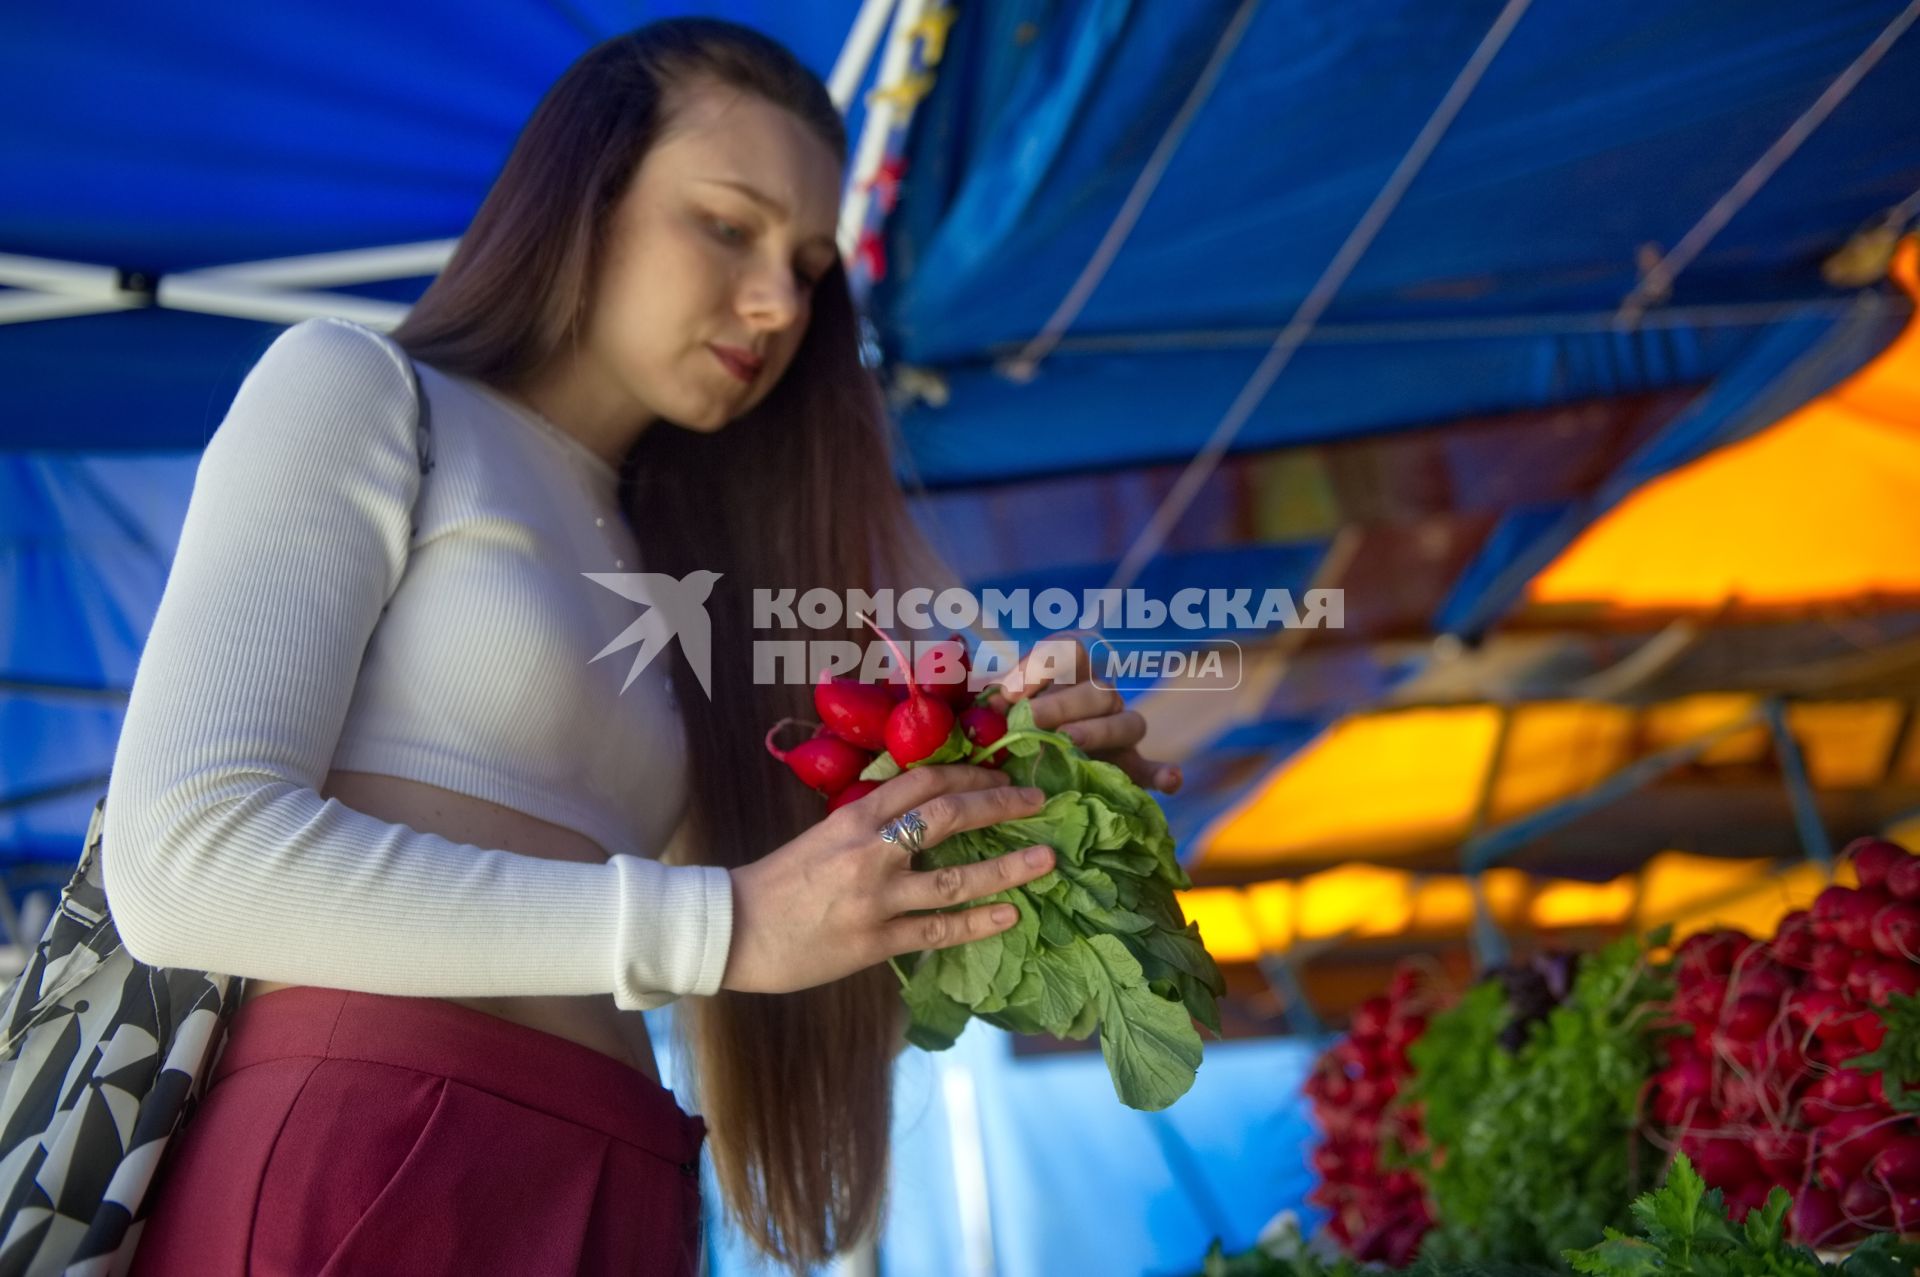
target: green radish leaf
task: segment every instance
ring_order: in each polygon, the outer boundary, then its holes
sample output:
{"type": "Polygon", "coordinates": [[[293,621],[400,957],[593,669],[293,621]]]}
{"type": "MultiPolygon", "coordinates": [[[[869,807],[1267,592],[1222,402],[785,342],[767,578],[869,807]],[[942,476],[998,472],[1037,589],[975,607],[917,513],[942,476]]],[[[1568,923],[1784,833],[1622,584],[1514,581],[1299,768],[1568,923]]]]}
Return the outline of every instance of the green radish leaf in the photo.
{"type": "Polygon", "coordinates": [[[1103,869],[1110,873],[1138,878],[1152,878],[1158,864],[1151,854],[1137,850],[1133,844],[1116,850],[1101,850],[1088,852],[1085,862],[1103,869]]]}
{"type": "Polygon", "coordinates": [[[1059,864],[1058,871],[1085,890],[1104,908],[1113,908],[1119,904],[1117,887],[1111,877],[1097,867],[1059,864]]]}
{"type": "MultiPolygon", "coordinates": [[[[1065,736],[1035,727],[1031,701],[1010,706],[1007,735],[986,749],[1010,754],[1002,768],[1016,783],[1040,787],[1049,798],[1034,816],[952,836],[915,861],[919,869],[974,863],[1037,843],[1054,848],[1056,867],[1037,880],[989,899],[1013,901],[1022,921],[1007,932],[941,952],[914,975],[916,1032],[935,1043],[949,1041],[964,1025],[964,1011],[1010,1032],[1045,1032],[1076,1041],[1098,1031],[1110,1075],[1122,1101],[1140,1109],[1161,1109],[1189,1090],[1200,1059],[1199,1023],[1218,1037],[1220,973],[1172,893],[1187,884],[1161,807],[1116,766],[1090,758],[1065,736]]],[[[933,762],[958,745],[952,736],[933,762]]]]}
{"type": "Polygon", "coordinates": [[[918,964],[903,994],[911,1015],[907,1036],[912,1044],[928,1051],[943,1050],[953,1045],[964,1028],[970,1015],[968,1008],[940,991],[938,980],[939,957],[944,951],[935,951],[925,955],[918,964]]]}
{"type": "Polygon", "coordinates": [[[1013,1003],[1025,1004],[1030,1015],[1049,1033],[1064,1035],[1088,1001],[1088,990],[1085,977],[1078,962],[1048,955],[1043,952],[1038,960],[1029,966],[1013,1003]]]}
{"type": "Polygon", "coordinates": [[[1068,912],[1052,899],[1041,897],[1036,897],[1040,920],[1040,934],[1043,941],[1055,949],[1063,949],[1079,942],[1079,934],[1072,924],[1068,912]]]}
{"type": "Polygon", "coordinates": [[[889,752],[882,750],[861,772],[858,779],[880,782],[884,782],[900,774],[902,769],[889,752]]]}
{"type": "Polygon", "coordinates": [[[927,757],[913,764],[914,767],[949,763],[964,760],[972,750],[972,746],[956,723],[945,742],[927,757]]]}
{"type": "Polygon", "coordinates": [[[999,933],[941,951],[945,956],[940,965],[939,988],[948,996],[971,1009],[987,998],[999,968],[1004,942],[999,933]]]}
{"type": "Polygon", "coordinates": [[[1225,995],[1224,977],[1214,959],[1201,942],[1197,923],[1188,923],[1184,930],[1177,932],[1155,930],[1136,937],[1134,941],[1160,961],[1192,977],[1216,996],[1225,995]]]}
{"type": "Polygon", "coordinates": [[[1097,1028],[1099,1023],[1100,1003],[1090,990],[1087,1002],[1081,1007],[1079,1012],[1061,1035],[1066,1040],[1081,1041],[1091,1036],[1097,1028]]]}
{"type": "Polygon", "coordinates": [[[1119,1098],[1130,1107],[1147,1111],[1162,1110],[1190,1089],[1203,1055],[1200,1040],[1183,1006],[1155,996],[1147,987],[1139,965],[1115,937],[1098,934],[1085,943],[1092,956],[1092,989],[1099,1006],[1101,1045],[1119,1098]]]}

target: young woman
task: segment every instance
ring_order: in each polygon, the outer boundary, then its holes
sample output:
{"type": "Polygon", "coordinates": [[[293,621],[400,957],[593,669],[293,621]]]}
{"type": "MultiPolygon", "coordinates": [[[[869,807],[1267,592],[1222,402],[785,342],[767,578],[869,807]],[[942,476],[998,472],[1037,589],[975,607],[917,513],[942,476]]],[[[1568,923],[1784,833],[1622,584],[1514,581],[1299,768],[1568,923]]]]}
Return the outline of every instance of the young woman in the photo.
{"type": "MultiPolygon", "coordinates": [[[[750,1237],[788,1264],[818,1263],[874,1225],[885,1179],[890,1068],[902,1036],[891,954],[962,943],[1006,926],[989,906],[932,915],[1045,873],[1047,849],[941,875],[916,873],[882,827],[914,811],[938,839],[1038,810],[1037,795],[984,768],[918,768],[830,816],[762,752],[767,724],[810,711],[809,688],[755,682],[750,605],[754,588],[874,588],[938,570],[908,517],[834,239],[846,146],[841,122],[821,82],[775,42],[732,24],[684,19],[646,27],[589,50],[544,97],[450,262],[390,341],[346,321],[310,320],[287,330],[254,367],[204,455],[169,582],[138,671],[108,795],[106,882],[125,941],[142,961],[244,975],[247,987],[202,1105],[167,1153],[137,1251],[135,1273],[693,1273],[698,1253],[698,1151],[707,1128],[659,1086],[641,1011],[679,997],[720,1185],[750,1237]],[[592,659],[639,611],[585,573],[714,571],[708,686],[676,650],[626,684],[631,652],[592,659]],[[430,461],[416,429],[415,376],[429,414],[430,461]]],[[[1138,756],[1144,723],[1092,685],[1021,686],[1033,698],[1036,717],[1165,789],[1178,777],[1138,756]]]]}

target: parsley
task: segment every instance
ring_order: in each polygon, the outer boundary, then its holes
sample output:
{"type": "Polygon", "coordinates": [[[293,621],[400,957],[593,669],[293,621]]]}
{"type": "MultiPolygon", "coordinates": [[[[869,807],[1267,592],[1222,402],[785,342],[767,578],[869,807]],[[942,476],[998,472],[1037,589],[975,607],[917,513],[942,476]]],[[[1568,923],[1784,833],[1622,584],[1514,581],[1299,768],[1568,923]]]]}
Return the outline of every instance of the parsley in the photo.
{"type": "Polygon", "coordinates": [[[1583,963],[1566,1001],[1532,1026],[1522,1047],[1511,1055],[1497,1045],[1512,1013],[1498,983],[1482,983],[1434,1021],[1410,1050],[1415,1073],[1400,1102],[1421,1106],[1427,1149],[1410,1154],[1429,1188],[1437,1224],[1424,1243],[1422,1256],[1452,1267],[1497,1261],[1551,1265],[1563,1251],[1625,1221],[1627,1204],[1654,1181],[1661,1159],[1638,1131],[1635,1120],[1640,1089],[1656,1066],[1656,1002],[1671,994],[1665,972],[1649,964],[1638,939],[1627,936],[1583,963]]]}
{"type": "Polygon", "coordinates": [[[1901,1242],[1893,1234],[1878,1234],[1865,1241],[1837,1266],[1824,1263],[1810,1250],[1784,1241],[1784,1219],[1790,1207],[1789,1194],[1776,1186],[1764,1206],[1749,1213],[1741,1227],[1730,1223],[1720,1190],[1709,1190],[1684,1154],[1676,1157],[1663,1187],[1634,1201],[1631,1213],[1643,1236],[1635,1237],[1610,1227],[1599,1244],[1564,1253],[1576,1272],[1603,1277],[1646,1277],[1653,1274],[1672,1274],[1676,1277],[1816,1277],[1823,1273],[1847,1277],[1907,1277],[1920,1265],[1920,1245],[1901,1242]]]}

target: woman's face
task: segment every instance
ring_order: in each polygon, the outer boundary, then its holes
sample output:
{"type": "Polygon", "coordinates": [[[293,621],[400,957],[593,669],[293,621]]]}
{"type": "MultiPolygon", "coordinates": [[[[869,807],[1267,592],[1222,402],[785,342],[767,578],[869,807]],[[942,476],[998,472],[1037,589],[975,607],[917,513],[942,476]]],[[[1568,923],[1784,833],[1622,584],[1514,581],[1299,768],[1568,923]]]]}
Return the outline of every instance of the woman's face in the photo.
{"type": "Polygon", "coordinates": [[[706,84],[677,94],[665,133],[647,154],[614,212],[585,344],[598,372],[651,414],[702,432],[716,431],[760,402],[788,369],[810,321],[813,285],[835,264],[841,173],[835,153],[796,116],[750,93],[706,84]]]}

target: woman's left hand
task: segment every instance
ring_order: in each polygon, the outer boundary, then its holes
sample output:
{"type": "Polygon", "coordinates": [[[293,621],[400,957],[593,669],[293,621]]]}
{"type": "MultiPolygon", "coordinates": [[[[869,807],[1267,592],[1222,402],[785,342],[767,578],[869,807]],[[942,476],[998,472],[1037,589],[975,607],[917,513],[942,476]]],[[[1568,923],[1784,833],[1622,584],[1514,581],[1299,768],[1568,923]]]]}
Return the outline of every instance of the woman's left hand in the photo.
{"type": "Polygon", "coordinates": [[[1015,700],[1031,699],[1036,727],[1062,732],[1090,756],[1121,767],[1138,785],[1173,795],[1184,781],[1178,766],[1145,758],[1136,747],[1148,732],[1145,717],[1127,707],[1118,691],[1097,686],[1091,679],[1092,660],[1084,643],[1067,635],[1056,635],[1046,643],[1072,642],[1074,650],[1073,680],[1063,685],[1047,675],[1040,645],[1029,651],[1010,672],[996,681],[1000,689],[988,703],[1004,714],[1015,700]]]}

